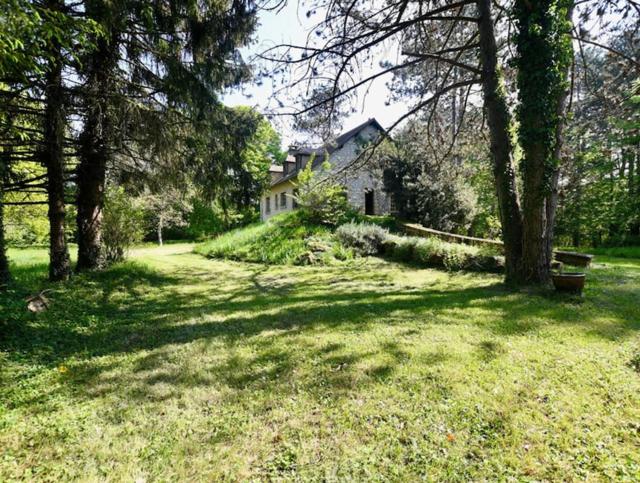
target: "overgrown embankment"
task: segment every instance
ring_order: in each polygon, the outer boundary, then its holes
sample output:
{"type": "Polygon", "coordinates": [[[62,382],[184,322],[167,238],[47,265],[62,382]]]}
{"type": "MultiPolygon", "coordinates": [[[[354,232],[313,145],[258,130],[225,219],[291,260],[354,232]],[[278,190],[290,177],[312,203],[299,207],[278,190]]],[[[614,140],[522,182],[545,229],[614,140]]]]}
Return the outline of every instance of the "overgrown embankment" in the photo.
{"type": "Polygon", "coordinates": [[[235,230],[196,247],[195,252],[208,257],[260,263],[301,265],[310,264],[331,264],[366,256],[380,256],[397,261],[426,267],[443,268],[449,270],[466,270],[499,272],[502,268],[502,260],[494,250],[446,242],[433,238],[425,238],[395,235],[382,226],[389,226],[389,221],[381,218],[364,219],[340,225],[335,229],[309,222],[301,212],[292,212],[275,217],[268,221],[235,230]]]}

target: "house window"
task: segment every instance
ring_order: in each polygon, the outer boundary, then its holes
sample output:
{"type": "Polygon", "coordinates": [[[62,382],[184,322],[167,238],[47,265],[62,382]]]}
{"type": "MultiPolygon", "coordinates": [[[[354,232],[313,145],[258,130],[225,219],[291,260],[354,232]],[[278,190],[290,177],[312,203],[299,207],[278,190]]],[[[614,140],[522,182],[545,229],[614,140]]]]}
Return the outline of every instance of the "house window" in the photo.
{"type": "Polygon", "coordinates": [[[266,197],[265,206],[265,211],[266,213],[270,213],[271,211],[271,205],[270,201],[271,201],[270,197],[266,197]]]}
{"type": "Polygon", "coordinates": [[[295,159],[296,161],[296,170],[298,171],[302,169],[302,156],[300,155],[296,155],[295,159]]]}
{"type": "Polygon", "coordinates": [[[297,208],[298,206],[297,198],[298,194],[298,190],[296,187],[293,191],[292,206],[293,208],[297,208]]]}
{"type": "Polygon", "coordinates": [[[389,201],[390,213],[392,214],[396,214],[397,212],[397,206],[395,194],[394,196],[393,194],[389,196],[389,201]]]}
{"type": "Polygon", "coordinates": [[[287,207],[287,205],[286,192],[282,192],[280,195],[280,205],[283,209],[287,207]]]}

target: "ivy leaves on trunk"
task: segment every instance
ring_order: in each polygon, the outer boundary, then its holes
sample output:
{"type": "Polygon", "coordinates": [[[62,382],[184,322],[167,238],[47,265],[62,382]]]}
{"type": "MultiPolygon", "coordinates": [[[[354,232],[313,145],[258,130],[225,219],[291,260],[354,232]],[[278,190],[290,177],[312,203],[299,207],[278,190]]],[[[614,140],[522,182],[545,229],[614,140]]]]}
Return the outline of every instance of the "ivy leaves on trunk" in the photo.
{"type": "Polygon", "coordinates": [[[516,47],[517,82],[519,103],[516,114],[518,140],[522,153],[519,166],[522,177],[522,192],[518,194],[516,171],[514,164],[516,145],[512,140],[513,123],[507,102],[497,51],[490,0],[478,0],[479,14],[480,54],[483,67],[483,93],[491,139],[495,184],[499,203],[506,259],[506,280],[512,283],[546,283],[549,278],[552,253],[555,213],[557,206],[557,189],[563,130],[566,114],[566,101],[569,90],[567,79],[574,52],[570,39],[572,6],[571,1],[516,1],[515,8],[517,22],[516,47]]]}

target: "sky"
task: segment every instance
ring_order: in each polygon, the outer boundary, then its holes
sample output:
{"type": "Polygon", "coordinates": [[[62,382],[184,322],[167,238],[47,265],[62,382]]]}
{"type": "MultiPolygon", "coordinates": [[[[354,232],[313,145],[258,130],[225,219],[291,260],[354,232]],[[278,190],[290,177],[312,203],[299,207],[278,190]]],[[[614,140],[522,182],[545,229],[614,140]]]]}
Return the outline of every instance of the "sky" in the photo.
{"type": "MultiPolygon", "coordinates": [[[[259,19],[260,24],[255,36],[257,43],[241,51],[246,59],[270,47],[283,43],[305,45],[308,33],[312,30],[313,24],[318,21],[319,16],[307,18],[303,7],[299,6],[299,2],[288,2],[280,12],[261,12],[259,19]]],[[[359,93],[357,111],[345,118],[342,131],[346,131],[371,118],[376,118],[385,129],[393,124],[409,108],[403,103],[396,102],[386,105],[389,93],[385,83],[390,80],[390,75],[375,80],[365,98],[364,91],[359,93]]],[[[241,89],[226,93],[223,97],[225,104],[231,106],[246,105],[255,107],[262,113],[268,113],[273,105],[272,85],[268,81],[259,86],[254,83],[248,83],[241,89]]],[[[306,141],[304,136],[291,130],[291,116],[277,116],[272,122],[283,138],[283,146],[306,141]]],[[[391,51],[381,52],[379,60],[392,55],[391,51]]]]}
{"type": "MultiPolygon", "coordinates": [[[[241,51],[245,59],[250,61],[254,55],[274,46],[284,43],[304,46],[314,24],[320,21],[321,15],[317,14],[308,18],[302,1],[288,1],[280,11],[262,11],[259,15],[259,26],[254,36],[255,43],[241,51]]],[[[346,131],[371,118],[376,118],[383,127],[388,128],[411,108],[408,104],[400,101],[388,103],[389,91],[386,84],[392,77],[388,75],[376,79],[366,92],[361,88],[358,93],[357,112],[351,114],[344,120],[342,132],[346,131]]],[[[273,87],[269,81],[260,85],[250,81],[241,88],[224,94],[223,101],[230,106],[246,105],[254,107],[264,115],[274,111],[274,102],[273,87]]],[[[301,134],[296,132],[291,128],[292,116],[275,116],[271,118],[273,126],[281,134],[283,149],[289,145],[310,142],[301,134]]],[[[393,45],[379,52],[375,58],[376,63],[383,60],[397,62],[397,50],[393,45]]],[[[607,15],[599,20],[615,24],[619,20],[616,15],[607,15]]],[[[598,38],[599,23],[594,21],[588,28],[598,38]]],[[[362,72],[363,75],[373,72],[377,66],[371,66],[370,70],[362,72]]],[[[296,95],[304,95],[304,92],[295,92],[296,95]]],[[[574,20],[578,17],[577,11],[574,15],[574,20]]]]}

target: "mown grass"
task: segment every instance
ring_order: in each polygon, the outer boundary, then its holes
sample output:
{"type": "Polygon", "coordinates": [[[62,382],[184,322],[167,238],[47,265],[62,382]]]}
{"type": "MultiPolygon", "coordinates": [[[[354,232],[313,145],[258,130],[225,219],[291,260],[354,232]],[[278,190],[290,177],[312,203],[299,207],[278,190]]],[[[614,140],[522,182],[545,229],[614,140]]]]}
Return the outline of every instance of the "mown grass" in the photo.
{"type": "Polygon", "coordinates": [[[78,276],[64,286],[44,284],[46,252],[11,251],[17,281],[13,292],[0,298],[0,480],[203,480],[418,480],[448,481],[555,480],[637,480],[640,476],[640,375],[633,363],[640,350],[638,299],[640,291],[640,259],[598,258],[590,271],[584,299],[506,290],[495,275],[419,270],[371,258],[329,267],[272,266],[212,260],[191,253],[189,244],[136,250],[131,261],[100,273],[78,276]],[[52,308],[43,314],[25,312],[23,296],[49,286],[52,308]]]}

